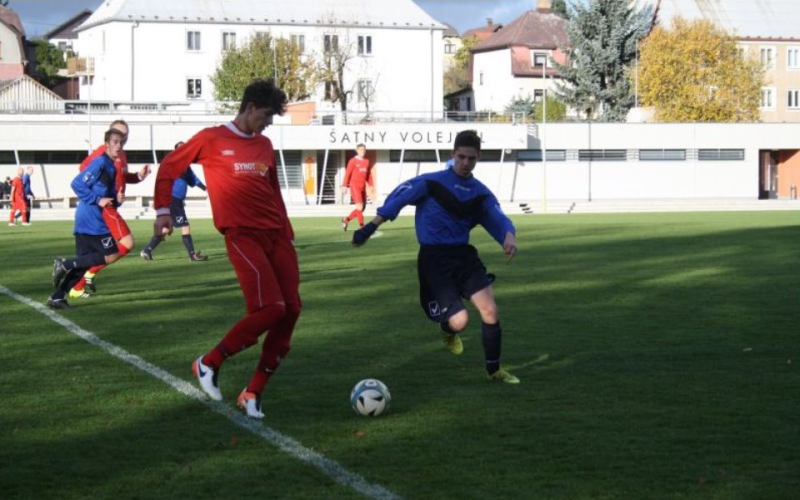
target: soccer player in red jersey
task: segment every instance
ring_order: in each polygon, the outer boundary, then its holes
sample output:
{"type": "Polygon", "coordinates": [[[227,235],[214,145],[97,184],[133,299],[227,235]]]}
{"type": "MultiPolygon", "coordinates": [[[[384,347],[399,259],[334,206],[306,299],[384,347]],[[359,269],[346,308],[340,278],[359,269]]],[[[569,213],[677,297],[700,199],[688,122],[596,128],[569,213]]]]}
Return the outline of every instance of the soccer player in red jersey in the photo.
{"type": "MultiPolygon", "coordinates": [[[[107,204],[102,211],[102,215],[118,247],[120,259],[133,249],[135,242],[134,238],[126,222],[119,213],[116,204],[107,204]]],[[[116,172],[115,184],[118,204],[124,201],[126,185],[130,183],[138,183],[145,179],[150,173],[150,166],[146,165],[138,172],[128,172],[127,154],[122,149],[114,161],[116,172]]],[[[84,289],[88,288],[93,292],[97,290],[94,281],[95,275],[107,265],[103,264],[90,268],[75,285],[69,293],[69,298],[88,298],[89,294],[84,289]]],[[[116,120],[110,124],[110,129],[117,130],[123,134],[122,144],[124,148],[128,138],[129,128],[125,120],[116,120]]],[[[84,171],[92,161],[106,152],[105,143],[91,153],[80,165],[80,170],[84,171]]]]}
{"type": "Polygon", "coordinates": [[[346,196],[348,189],[355,205],[354,210],[346,217],[342,218],[342,227],[346,231],[350,221],[354,219],[358,220],[359,226],[364,227],[364,221],[363,211],[365,207],[366,199],[366,190],[367,184],[373,186],[371,167],[369,159],[365,158],[366,150],[365,144],[361,143],[356,146],[357,155],[351,158],[347,166],[345,176],[342,185],[343,196],[346,196]]]}
{"type": "Polygon", "coordinates": [[[157,174],[155,189],[155,207],[158,212],[153,231],[156,236],[172,234],[173,222],[170,212],[173,184],[193,162],[203,165],[208,195],[211,203],[214,225],[224,236],[229,259],[235,270],[245,301],[247,314],[233,326],[215,347],[193,362],[192,370],[204,392],[215,401],[223,399],[218,383],[219,370],[226,359],[257,343],[260,336],[266,332],[258,365],[250,381],[238,397],[237,404],[252,418],[263,418],[261,395],[270,378],[290,350],[292,333],[301,311],[297,254],[292,244],[293,232],[280,191],[272,142],[261,133],[272,123],[274,115],[283,115],[287,102],[286,94],[274,85],[274,80],[256,79],[246,87],[236,119],[227,124],[202,130],[163,159],[157,174]]]}
{"type": "Polygon", "coordinates": [[[16,226],[16,213],[19,211],[22,215],[23,225],[28,225],[28,213],[24,195],[24,186],[22,178],[24,171],[23,167],[19,167],[15,176],[11,183],[10,204],[11,208],[9,218],[9,226],[16,226]]]}

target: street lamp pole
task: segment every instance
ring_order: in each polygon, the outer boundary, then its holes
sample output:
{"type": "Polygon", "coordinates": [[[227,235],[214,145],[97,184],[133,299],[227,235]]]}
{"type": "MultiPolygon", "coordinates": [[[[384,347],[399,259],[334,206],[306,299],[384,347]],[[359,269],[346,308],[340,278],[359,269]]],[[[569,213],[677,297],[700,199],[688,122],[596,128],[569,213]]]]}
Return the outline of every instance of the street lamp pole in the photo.
{"type": "Polygon", "coordinates": [[[547,60],[546,58],[542,65],[542,128],[540,140],[542,155],[542,175],[541,210],[545,214],[547,210],[547,192],[546,188],[547,172],[547,163],[545,143],[546,111],[547,88],[546,87],[546,72],[547,60]]]}

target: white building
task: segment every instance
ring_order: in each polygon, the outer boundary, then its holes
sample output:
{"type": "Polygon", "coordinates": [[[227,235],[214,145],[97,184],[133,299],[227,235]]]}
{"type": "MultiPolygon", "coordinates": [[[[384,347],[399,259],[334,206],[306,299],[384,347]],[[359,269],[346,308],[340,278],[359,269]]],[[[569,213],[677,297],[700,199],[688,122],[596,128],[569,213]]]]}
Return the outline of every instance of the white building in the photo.
{"type": "MultiPolygon", "coordinates": [[[[337,36],[339,45],[351,44],[355,56],[348,62],[344,88],[369,87],[375,89],[369,104],[369,110],[387,110],[400,113],[421,112],[441,115],[443,98],[442,33],[446,29],[410,0],[295,0],[284,2],[256,2],[244,0],[176,0],[164,1],[106,0],[79,29],[78,51],[81,58],[94,59],[93,74],[82,78],[81,98],[94,100],[180,103],[198,108],[213,108],[214,91],[211,79],[227,49],[261,33],[292,40],[310,57],[323,53],[326,36],[337,36]]],[[[318,108],[336,110],[339,105],[323,102],[324,85],[320,85],[315,96],[318,108]]],[[[364,103],[351,97],[348,107],[354,111],[365,108],[364,103]]]]}
{"type": "Polygon", "coordinates": [[[0,5],[0,81],[14,79],[22,76],[24,72],[25,59],[24,42],[25,33],[21,22],[18,15],[13,11],[4,6],[0,5]]]}
{"type": "Polygon", "coordinates": [[[797,25],[800,18],[800,3],[796,0],[762,0],[756,1],[724,0],[640,0],[641,4],[651,6],[654,10],[657,23],[668,29],[676,17],[692,20],[700,19],[709,20],[735,37],[744,55],[760,61],[765,71],[765,81],[761,94],[761,120],[765,122],[800,122],[800,30],[797,25]]]}
{"type": "Polygon", "coordinates": [[[476,45],[472,50],[472,86],[475,111],[486,111],[503,112],[514,98],[531,99],[537,102],[555,88],[554,78],[558,78],[558,73],[552,66],[551,59],[564,64],[567,56],[558,48],[567,44],[566,21],[549,10],[549,2],[540,2],[539,10],[526,12],[490,37],[476,45]]]}

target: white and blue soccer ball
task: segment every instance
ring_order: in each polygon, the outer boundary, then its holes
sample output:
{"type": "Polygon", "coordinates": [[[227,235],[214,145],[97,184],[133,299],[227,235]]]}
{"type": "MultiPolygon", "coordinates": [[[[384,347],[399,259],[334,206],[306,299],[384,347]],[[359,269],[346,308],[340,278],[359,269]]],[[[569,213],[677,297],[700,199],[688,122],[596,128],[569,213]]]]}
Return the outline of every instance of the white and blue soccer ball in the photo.
{"type": "Polygon", "coordinates": [[[390,392],[385,384],[379,380],[375,379],[364,379],[357,383],[351,392],[350,399],[351,405],[354,411],[360,415],[365,416],[378,416],[385,412],[389,409],[391,398],[390,392]]]}

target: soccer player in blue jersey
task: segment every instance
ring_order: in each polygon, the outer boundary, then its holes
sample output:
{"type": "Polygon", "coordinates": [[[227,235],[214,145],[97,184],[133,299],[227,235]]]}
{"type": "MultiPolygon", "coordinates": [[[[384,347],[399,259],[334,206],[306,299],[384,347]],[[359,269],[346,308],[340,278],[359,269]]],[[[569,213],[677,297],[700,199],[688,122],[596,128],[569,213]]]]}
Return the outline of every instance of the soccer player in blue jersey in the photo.
{"type": "Polygon", "coordinates": [[[47,301],[47,305],[54,309],[71,309],[65,297],[87,270],[97,265],[114,263],[121,255],[102,214],[103,207],[117,203],[116,172],[114,161],[120,153],[125,135],[117,129],[110,129],[105,133],[104,140],[107,151],[95,159],[72,181],[71,186],[79,199],[75,215],[74,231],[76,250],[76,257],[66,259],[57,257],[54,261],[53,274],[53,284],[56,290],[47,301]]]}
{"type": "Polygon", "coordinates": [[[24,192],[23,193],[26,208],[27,216],[27,222],[23,222],[23,225],[30,225],[32,203],[34,196],[31,186],[31,176],[35,170],[32,166],[28,166],[22,178],[24,192]]]}
{"type": "Polygon", "coordinates": [[[404,206],[416,205],[415,226],[420,248],[418,256],[418,274],[420,286],[420,303],[427,316],[440,324],[445,345],[455,355],[463,353],[463,345],[457,334],[467,327],[468,315],[462,299],[470,299],[482,319],[482,339],[488,380],[518,384],[520,379],[500,367],[501,341],[501,328],[491,284],[494,276],[488,274],[474,246],[469,244],[469,235],[472,228],[480,223],[502,247],[510,260],[517,252],[514,224],[502,211],[496,198],[488,188],[474,177],[472,173],[480,157],[481,139],[475,130],[465,130],[456,135],[454,146],[452,168],[421,175],[399,185],[389,196],[373,220],[353,235],[353,245],[362,246],[383,222],[395,220],[404,206]]]}
{"type": "MultiPolygon", "coordinates": [[[[206,192],[206,187],[193,171],[190,166],[181,176],[176,179],[173,185],[170,213],[173,221],[173,227],[181,229],[182,237],[182,241],[188,253],[190,261],[206,261],[209,257],[195,250],[189,222],[185,212],[185,199],[187,195],[188,187],[197,187],[206,192]]],[[[152,252],[164,239],[164,237],[154,235],[146,247],[140,252],[140,256],[146,260],[153,260],[152,252]]],[[[179,141],[173,149],[177,149],[185,143],[179,141]]]]}

